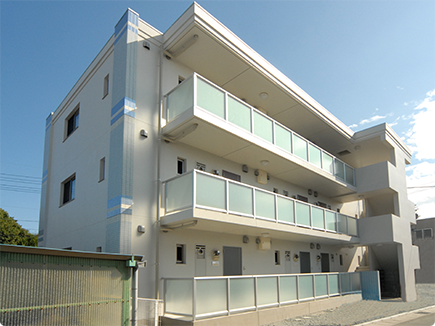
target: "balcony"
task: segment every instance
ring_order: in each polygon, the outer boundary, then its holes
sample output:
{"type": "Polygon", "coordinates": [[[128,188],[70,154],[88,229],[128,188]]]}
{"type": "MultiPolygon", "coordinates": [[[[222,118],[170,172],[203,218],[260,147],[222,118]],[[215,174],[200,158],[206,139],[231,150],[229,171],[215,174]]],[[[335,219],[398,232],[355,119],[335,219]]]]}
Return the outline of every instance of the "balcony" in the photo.
{"type": "Polygon", "coordinates": [[[167,140],[179,141],[200,149],[242,164],[247,164],[253,168],[260,168],[279,178],[307,188],[312,188],[330,196],[339,196],[355,192],[355,170],[350,166],[270,117],[196,74],[194,74],[166,95],[166,125],[163,129],[163,133],[167,140]],[[266,160],[270,163],[265,167],[260,165],[261,160],[266,160]]]}
{"type": "MultiPolygon", "coordinates": [[[[302,237],[321,237],[332,240],[341,241],[358,241],[357,219],[343,214],[262,189],[201,171],[195,170],[164,182],[164,215],[161,220],[161,225],[171,227],[182,226],[194,222],[200,224],[199,219],[206,230],[232,233],[227,223],[234,224],[234,233],[241,232],[249,233],[247,228],[251,228],[251,232],[258,234],[258,228],[266,229],[283,234],[274,236],[285,239],[289,232],[293,233],[292,237],[298,235],[302,237]]],[[[301,240],[310,241],[306,238],[301,240]]]]}
{"type": "Polygon", "coordinates": [[[360,273],[322,273],[320,274],[304,274],[260,275],[221,277],[199,277],[184,279],[164,279],[164,315],[184,316],[191,320],[235,314],[243,312],[314,300],[355,293],[361,293],[360,273]]]}

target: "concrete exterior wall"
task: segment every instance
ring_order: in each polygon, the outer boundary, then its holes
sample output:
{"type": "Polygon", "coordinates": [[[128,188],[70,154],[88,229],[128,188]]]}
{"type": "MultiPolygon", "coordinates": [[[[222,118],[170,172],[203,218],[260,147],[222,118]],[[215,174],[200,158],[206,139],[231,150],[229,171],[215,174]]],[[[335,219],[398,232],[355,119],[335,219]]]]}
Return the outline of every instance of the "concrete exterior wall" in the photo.
{"type": "Polygon", "coordinates": [[[435,228],[435,218],[430,218],[428,219],[418,219],[416,224],[412,230],[412,240],[413,244],[419,248],[420,260],[420,269],[415,270],[416,280],[417,283],[435,283],[435,240],[434,236],[435,228]],[[421,233],[422,237],[417,237],[417,231],[421,233]],[[426,237],[423,232],[426,230],[426,237]],[[433,234],[430,238],[429,233],[433,234]],[[430,233],[430,229],[432,230],[430,233]]]}

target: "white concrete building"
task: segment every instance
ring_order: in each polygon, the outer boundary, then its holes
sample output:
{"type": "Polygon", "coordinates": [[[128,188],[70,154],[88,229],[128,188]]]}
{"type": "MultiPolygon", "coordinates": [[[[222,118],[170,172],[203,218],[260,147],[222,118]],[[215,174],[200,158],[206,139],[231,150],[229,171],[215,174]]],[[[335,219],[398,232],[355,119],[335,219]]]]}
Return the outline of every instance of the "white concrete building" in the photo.
{"type": "Polygon", "coordinates": [[[140,297],[163,298],[163,279],[208,276],[352,272],[356,270],[382,270],[385,275],[397,275],[382,285],[406,300],[415,300],[414,269],[419,267],[418,250],[411,243],[410,224],[415,224],[414,205],[407,199],[405,165],[410,163],[411,152],[389,126],[384,124],[355,133],[346,126],[195,2],[166,32],[162,33],[140,19],[137,13],[129,9],[115,27],[115,32],[54,113],[47,118],[40,223],[39,246],[81,250],[140,254],[147,258],[147,267],[140,270],[140,297]]]}

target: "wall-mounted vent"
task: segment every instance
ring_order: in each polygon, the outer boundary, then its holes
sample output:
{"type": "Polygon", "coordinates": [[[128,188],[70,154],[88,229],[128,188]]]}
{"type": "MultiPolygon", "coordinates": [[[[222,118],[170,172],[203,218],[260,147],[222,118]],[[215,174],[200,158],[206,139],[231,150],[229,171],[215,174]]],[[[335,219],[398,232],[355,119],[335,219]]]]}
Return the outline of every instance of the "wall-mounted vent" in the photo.
{"type": "Polygon", "coordinates": [[[295,195],[294,198],[298,200],[303,201],[308,203],[308,198],[304,196],[299,195],[295,195]]]}
{"type": "Polygon", "coordinates": [[[196,169],[202,171],[206,171],[206,165],[202,163],[196,162],[196,169]]]}
{"type": "Polygon", "coordinates": [[[224,170],[222,170],[222,176],[229,179],[240,182],[241,180],[241,176],[237,174],[224,170]]]}
{"type": "Polygon", "coordinates": [[[325,208],[327,208],[327,204],[319,201],[315,203],[317,204],[315,205],[325,208]]]}

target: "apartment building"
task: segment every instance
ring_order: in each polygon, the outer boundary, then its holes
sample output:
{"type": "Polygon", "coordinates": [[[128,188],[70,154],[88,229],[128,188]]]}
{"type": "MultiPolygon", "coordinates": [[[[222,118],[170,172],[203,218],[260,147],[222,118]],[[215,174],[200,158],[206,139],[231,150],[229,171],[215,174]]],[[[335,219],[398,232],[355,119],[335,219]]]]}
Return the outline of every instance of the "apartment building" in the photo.
{"type": "Polygon", "coordinates": [[[263,58],[199,5],[194,2],[166,32],[160,32],[139,18],[139,14],[129,8],[115,27],[115,32],[57,109],[47,117],[40,219],[39,246],[143,255],[148,265],[139,272],[139,296],[150,298],[163,297],[176,280],[198,277],[216,277],[216,294],[224,277],[239,275],[282,275],[317,274],[319,281],[324,273],[378,270],[399,276],[386,287],[407,301],[416,300],[414,270],[419,266],[418,249],[411,244],[410,225],[415,223],[414,206],[406,196],[405,166],[410,163],[411,151],[386,123],[355,133],[263,58]]]}
{"type": "Polygon", "coordinates": [[[435,243],[434,236],[435,222],[435,218],[428,218],[426,219],[418,219],[416,225],[412,225],[412,240],[413,244],[419,247],[420,259],[421,264],[420,269],[416,270],[416,283],[435,283],[435,243]]]}

